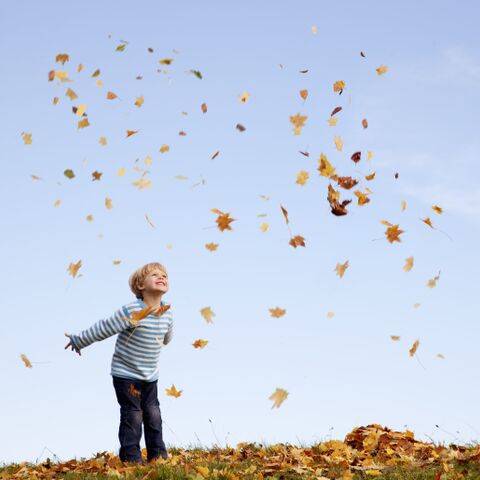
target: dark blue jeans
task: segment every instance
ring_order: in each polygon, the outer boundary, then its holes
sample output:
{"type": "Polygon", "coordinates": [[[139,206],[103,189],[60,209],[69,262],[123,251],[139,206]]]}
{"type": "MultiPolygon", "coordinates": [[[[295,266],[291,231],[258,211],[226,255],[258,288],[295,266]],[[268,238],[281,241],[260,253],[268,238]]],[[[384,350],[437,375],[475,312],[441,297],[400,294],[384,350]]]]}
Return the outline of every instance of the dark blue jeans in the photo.
{"type": "Polygon", "coordinates": [[[160,457],[167,458],[166,448],[162,436],[162,421],[157,391],[157,381],[147,382],[140,380],[123,378],[112,376],[113,383],[120,408],[119,440],[121,445],[119,455],[121,461],[141,462],[141,455],[140,442],[142,434],[142,420],[144,425],[145,440],[148,460],[160,457]]]}

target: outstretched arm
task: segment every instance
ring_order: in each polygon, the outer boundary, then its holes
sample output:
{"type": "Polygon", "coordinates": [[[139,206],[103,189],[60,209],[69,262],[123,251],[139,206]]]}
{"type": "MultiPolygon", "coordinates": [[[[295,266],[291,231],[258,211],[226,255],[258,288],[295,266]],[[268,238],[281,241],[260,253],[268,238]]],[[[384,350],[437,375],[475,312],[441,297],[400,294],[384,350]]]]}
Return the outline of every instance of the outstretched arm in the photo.
{"type": "Polygon", "coordinates": [[[101,319],[89,328],[83,331],[78,335],[64,333],[70,340],[65,349],[70,346],[81,355],[80,350],[97,341],[103,340],[115,334],[119,333],[132,326],[132,323],[129,321],[130,315],[126,307],[124,306],[118,310],[110,317],[105,319],[101,319]]]}

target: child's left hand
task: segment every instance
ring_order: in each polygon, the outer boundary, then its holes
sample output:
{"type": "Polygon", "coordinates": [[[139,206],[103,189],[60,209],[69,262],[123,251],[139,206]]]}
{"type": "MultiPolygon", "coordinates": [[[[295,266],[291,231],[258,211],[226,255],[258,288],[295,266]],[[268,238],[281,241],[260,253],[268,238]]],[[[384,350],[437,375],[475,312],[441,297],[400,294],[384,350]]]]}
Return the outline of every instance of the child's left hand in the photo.
{"type": "MultiPolygon", "coordinates": [[[[66,350],[70,345],[72,349],[72,351],[75,350],[81,357],[81,353],[80,350],[76,349],[72,343],[71,340],[71,338],[69,342],[65,347],[66,350]]],[[[69,337],[70,338],[70,335],[66,333],[65,332],[65,336],[69,337]]]]}

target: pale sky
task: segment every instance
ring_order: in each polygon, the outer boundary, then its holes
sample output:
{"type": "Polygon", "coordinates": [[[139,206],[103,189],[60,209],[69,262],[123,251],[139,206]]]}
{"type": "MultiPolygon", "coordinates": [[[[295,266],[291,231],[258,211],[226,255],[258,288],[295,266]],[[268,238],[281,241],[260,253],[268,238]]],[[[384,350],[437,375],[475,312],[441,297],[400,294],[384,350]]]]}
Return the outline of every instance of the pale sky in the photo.
{"type": "Polygon", "coordinates": [[[4,327],[0,362],[5,374],[0,404],[0,462],[31,461],[54,454],[62,460],[84,457],[106,450],[118,453],[119,410],[109,370],[116,336],[87,347],[80,356],[66,349],[64,332],[78,333],[135,299],[128,286],[128,276],[145,262],[160,261],[169,271],[170,289],[163,299],[172,305],[175,335],[160,355],[159,397],[166,446],[231,446],[241,442],[309,444],[331,438],[342,439],[355,427],[375,423],[397,430],[411,429],[420,440],[463,443],[479,440],[477,248],[480,219],[478,119],[480,70],[477,2],[351,1],[247,2],[89,2],[78,3],[17,1],[0,6],[2,189],[2,279],[4,327]],[[341,174],[361,180],[351,192],[338,187],[342,199],[353,198],[345,217],[332,216],[326,196],[328,180],[316,170],[322,152],[341,174]],[[212,208],[231,213],[232,231],[219,231],[212,208]],[[79,130],[71,107],[86,104],[90,126],[79,130]],[[382,219],[401,226],[401,242],[388,243],[382,219]],[[294,135],[289,117],[299,113],[308,117],[300,135],[294,135]],[[141,190],[131,184],[142,176],[134,167],[146,169],[152,187],[141,190]],[[359,207],[353,190],[371,188],[370,203],[359,207]],[[66,70],[72,82],[48,81],[49,70],[66,70]],[[289,394],[278,409],[268,397],[279,387],[289,394]],[[68,264],[82,260],[81,276],[73,279],[67,271],[68,264]],[[335,106],[342,106],[336,127],[326,123],[335,106]],[[305,237],[305,248],[289,246],[291,234],[305,237]],[[209,325],[199,309],[209,305],[216,315],[209,325]],[[335,265],[350,261],[342,279],[334,273],[335,265]],[[300,170],[310,173],[305,186],[295,183],[300,170]],[[285,316],[272,318],[269,308],[286,308],[285,316]],[[337,80],[346,81],[342,96],[332,90],[337,80]],[[165,394],[172,385],[183,392],[179,399],[165,394]],[[54,63],[58,53],[69,53],[69,63],[54,63]],[[411,272],[403,271],[406,257],[415,257],[411,272]],[[201,350],[191,346],[198,338],[210,342],[201,350]],[[335,135],[344,139],[342,152],[335,150],[335,135]],[[354,165],[349,156],[361,150],[362,160],[354,165]],[[72,101],[64,94],[69,87],[80,97],[72,101]],[[19,355],[26,354],[34,368],[26,368],[19,355]],[[220,244],[214,253],[204,247],[209,241],[220,244]],[[32,144],[24,144],[22,132],[32,133],[32,144]],[[416,339],[420,342],[414,357],[408,352],[416,339]],[[91,181],[93,171],[102,172],[101,181],[91,181]],[[139,109],[133,102],[143,94],[145,102],[139,109]],[[426,283],[440,273],[435,289],[426,283]],[[384,75],[375,73],[381,64],[389,67],[384,75]],[[73,180],[63,175],[66,168],[75,171],[73,180]],[[90,76],[98,68],[101,86],[90,76]],[[288,227],[279,205],[289,211],[288,227]],[[113,91],[119,98],[106,100],[106,92],[113,91]],[[375,179],[368,183],[363,177],[375,171],[375,179]],[[113,209],[105,208],[105,197],[111,198],[113,209]],[[245,92],[251,95],[246,103],[238,99],[245,92]],[[443,214],[434,213],[432,205],[443,207],[443,214]],[[420,221],[429,216],[435,229],[420,221]],[[172,57],[169,67],[158,61],[172,57]],[[308,89],[306,102],[298,93],[308,89]],[[128,41],[122,53],[114,49],[128,41]],[[127,130],[139,132],[125,139],[127,130]],[[158,152],[165,143],[171,150],[158,152]]]}

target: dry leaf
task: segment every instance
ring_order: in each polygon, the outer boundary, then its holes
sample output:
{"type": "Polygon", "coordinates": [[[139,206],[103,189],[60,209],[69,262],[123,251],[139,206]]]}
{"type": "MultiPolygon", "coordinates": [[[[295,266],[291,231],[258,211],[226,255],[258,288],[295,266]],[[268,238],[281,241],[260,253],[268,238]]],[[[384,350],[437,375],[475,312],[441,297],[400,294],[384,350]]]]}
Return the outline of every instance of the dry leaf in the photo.
{"type": "Polygon", "coordinates": [[[444,210],[440,207],[436,205],[433,205],[432,208],[436,213],[441,214],[443,211],[444,210]]]}
{"type": "Polygon", "coordinates": [[[344,88],[345,88],[345,82],[343,81],[336,81],[333,86],[333,91],[335,92],[339,92],[340,95],[342,93],[344,88]]]}
{"type": "Polygon", "coordinates": [[[352,153],[351,159],[353,162],[358,163],[361,159],[361,152],[359,151],[352,153]]]}
{"type": "Polygon", "coordinates": [[[250,96],[250,93],[246,92],[243,92],[239,97],[239,101],[243,103],[245,103],[249,100],[250,96]]]}
{"type": "Polygon", "coordinates": [[[307,181],[309,177],[309,175],[308,171],[302,170],[301,170],[297,173],[296,182],[296,183],[302,185],[303,187],[307,181]]]}
{"type": "Polygon", "coordinates": [[[106,197],[105,200],[105,205],[107,209],[109,209],[113,208],[112,202],[110,198],[108,197],[106,197]]]}
{"type": "Polygon", "coordinates": [[[205,319],[208,323],[213,323],[213,322],[212,318],[216,315],[215,314],[211,309],[210,306],[209,306],[202,308],[200,311],[201,314],[205,319]]]}
{"type": "Polygon", "coordinates": [[[306,89],[301,89],[299,93],[301,97],[305,102],[308,96],[308,90],[306,89]]]}
{"type": "Polygon", "coordinates": [[[209,243],[205,244],[205,247],[210,251],[216,251],[218,247],[218,245],[219,244],[211,242],[213,243],[209,243]]]}
{"type": "Polygon", "coordinates": [[[349,266],[349,262],[348,260],[342,264],[338,263],[337,264],[334,270],[335,270],[337,275],[341,278],[342,278],[346,270],[349,266]]]}
{"type": "Polygon", "coordinates": [[[366,118],[365,118],[363,119],[362,120],[362,125],[364,129],[368,128],[368,122],[366,118]]]}
{"type": "Polygon", "coordinates": [[[103,146],[107,145],[107,138],[105,137],[100,137],[99,139],[99,143],[103,146]]]}
{"type": "Polygon", "coordinates": [[[289,393],[285,390],[277,387],[275,391],[269,398],[269,399],[274,401],[274,403],[271,408],[275,407],[279,408],[280,406],[287,397],[289,393]]]}
{"type": "Polygon", "coordinates": [[[203,113],[207,113],[207,105],[206,103],[202,103],[201,105],[201,109],[203,113]]]}
{"type": "Polygon", "coordinates": [[[126,137],[124,138],[127,138],[139,132],[137,131],[131,130],[127,130],[126,133],[126,137]]]}
{"type": "Polygon", "coordinates": [[[295,114],[297,115],[289,116],[290,122],[294,125],[293,132],[296,135],[300,135],[301,131],[301,130],[305,125],[305,121],[307,120],[308,116],[304,116],[300,115],[300,113],[295,114]]]}
{"type": "Polygon", "coordinates": [[[169,145],[165,144],[162,144],[159,150],[162,154],[169,151],[170,149],[169,145]]]}
{"type": "Polygon", "coordinates": [[[67,168],[64,172],[64,174],[67,178],[72,179],[76,176],[75,175],[73,171],[74,170],[68,169],[67,168]]]}
{"type": "Polygon", "coordinates": [[[141,178],[131,183],[135,186],[140,190],[147,188],[149,188],[153,185],[152,184],[151,180],[143,178],[141,178]]]}
{"type": "Polygon", "coordinates": [[[326,155],[322,153],[321,153],[318,161],[319,165],[317,169],[319,172],[321,176],[330,177],[332,177],[335,173],[336,169],[332,166],[328,160],[326,155]]]}
{"type": "Polygon", "coordinates": [[[440,277],[440,270],[438,274],[439,275],[437,275],[431,279],[429,279],[426,285],[430,288],[432,288],[436,287],[436,284],[440,277]]]}
{"type": "Polygon", "coordinates": [[[413,344],[409,351],[410,356],[412,356],[412,358],[417,350],[419,344],[419,340],[417,339],[413,344]]]}
{"type": "Polygon", "coordinates": [[[400,336],[392,335],[390,336],[392,340],[397,341],[400,339],[400,336]]]}
{"type": "Polygon", "coordinates": [[[144,101],[144,97],[142,96],[138,96],[140,97],[137,97],[134,103],[134,105],[138,107],[139,108],[143,105],[144,101]]]}
{"type": "Polygon", "coordinates": [[[261,231],[265,233],[268,229],[269,228],[269,224],[265,222],[260,225],[260,227],[261,231]]]}
{"type": "Polygon", "coordinates": [[[169,396],[173,396],[177,398],[180,397],[183,390],[177,391],[177,390],[173,384],[172,387],[169,389],[165,389],[167,395],[169,396]]]}
{"type": "Polygon", "coordinates": [[[376,70],[377,74],[380,75],[381,75],[387,72],[388,70],[388,66],[384,65],[380,65],[376,70]]]}
{"type": "Polygon", "coordinates": [[[22,138],[24,142],[24,144],[29,145],[27,144],[32,144],[32,133],[24,132],[22,132],[22,138]]]}
{"type": "Polygon", "coordinates": [[[274,307],[276,308],[271,308],[269,309],[271,317],[279,318],[283,316],[286,312],[286,309],[283,309],[279,307],[274,307]]]}
{"type": "Polygon", "coordinates": [[[80,260],[76,263],[70,263],[67,269],[67,270],[72,276],[74,278],[76,277],[78,272],[82,265],[82,261],[80,260]]]}
{"type": "Polygon", "coordinates": [[[391,243],[395,242],[401,242],[401,240],[399,237],[400,233],[401,234],[405,232],[397,227],[399,227],[398,223],[397,225],[392,225],[388,227],[385,232],[387,240],[391,243]]]}
{"type": "Polygon", "coordinates": [[[329,184],[328,187],[327,199],[330,205],[332,214],[339,216],[346,215],[348,212],[346,207],[351,201],[351,199],[343,200],[340,204],[339,199],[339,192],[337,191],[329,184]]]}
{"type": "Polygon", "coordinates": [[[208,343],[208,341],[203,340],[199,339],[192,343],[192,346],[194,346],[194,348],[204,348],[208,343]]]}
{"type": "Polygon", "coordinates": [[[31,363],[28,358],[27,358],[25,354],[21,354],[21,358],[23,362],[24,362],[26,367],[31,368],[33,368],[31,363]]]}
{"type": "Polygon", "coordinates": [[[331,117],[334,116],[334,115],[342,110],[342,107],[340,106],[336,106],[338,107],[335,107],[333,111],[332,111],[330,115],[331,117]]]}
{"type": "Polygon", "coordinates": [[[405,259],[405,264],[403,268],[405,272],[411,271],[412,267],[413,269],[414,262],[414,258],[413,256],[405,259]]]}
{"type": "Polygon", "coordinates": [[[342,151],[343,145],[343,141],[341,137],[339,136],[334,136],[334,142],[335,146],[338,151],[342,151]]]}
{"type": "Polygon", "coordinates": [[[289,244],[295,248],[297,248],[297,246],[301,246],[305,247],[305,241],[304,237],[300,236],[301,235],[296,235],[290,239],[289,244]]]}
{"type": "Polygon", "coordinates": [[[228,230],[232,230],[232,229],[229,224],[236,220],[234,219],[229,217],[229,212],[225,213],[215,208],[214,207],[211,211],[218,214],[218,216],[216,220],[217,226],[218,227],[220,231],[228,230]]]}

